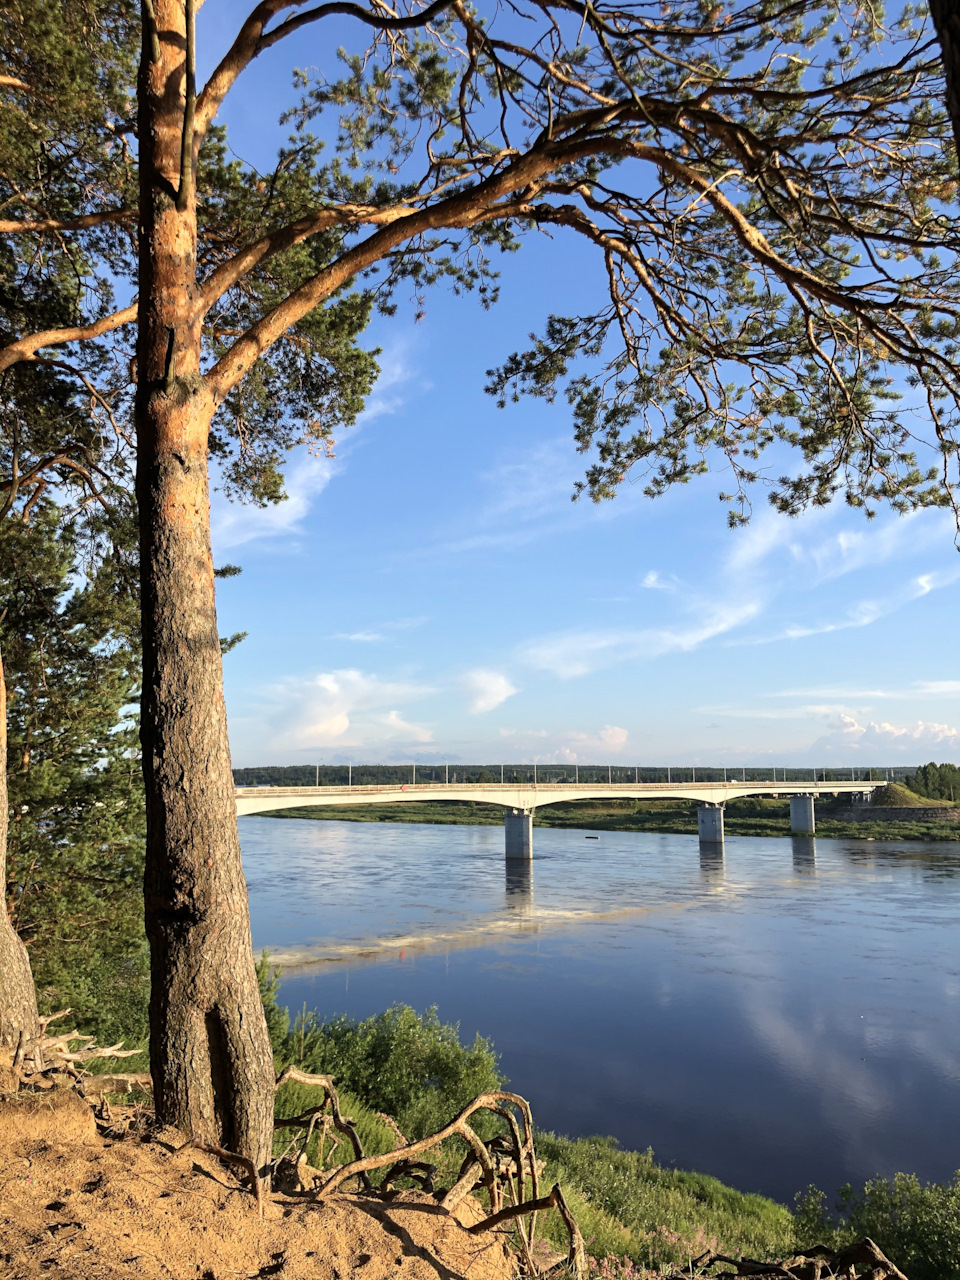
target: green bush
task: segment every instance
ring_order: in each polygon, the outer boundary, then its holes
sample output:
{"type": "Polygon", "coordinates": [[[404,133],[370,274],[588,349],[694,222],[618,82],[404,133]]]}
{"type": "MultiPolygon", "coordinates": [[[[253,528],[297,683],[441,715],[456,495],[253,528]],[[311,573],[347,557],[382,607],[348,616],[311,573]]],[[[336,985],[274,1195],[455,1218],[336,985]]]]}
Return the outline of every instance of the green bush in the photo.
{"type": "Polygon", "coordinates": [[[827,1211],[827,1196],[812,1186],[797,1199],[796,1226],[798,1246],[824,1241],[836,1247],[869,1236],[894,1263],[913,1280],[960,1280],[960,1171],[949,1184],[923,1183],[914,1175],[898,1173],[892,1179],[876,1178],[868,1181],[860,1192],[848,1185],[841,1189],[837,1207],[838,1219],[833,1221],[827,1211]]]}
{"type": "Polygon", "coordinates": [[[500,1088],[505,1084],[492,1043],[478,1035],[469,1047],[460,1044],[458,1024],[442,1024],[434,1007],[420,1015],[406,1005],[396,1005],[382,1013],[360,1021],[341,1015],[323,1022],[315,1012],[303,1010],[290,1027],[288,1014],[277,1003],[277,979],[265,957],[257,968],[278,1069],[291,1063],[311,1072],[332,1075],[338,1087],[362,1101],[365,1106],[393,1117],[408,1140],[415,1140],[441,1128],[461,1108],[479,1094],[500,1088]]]}

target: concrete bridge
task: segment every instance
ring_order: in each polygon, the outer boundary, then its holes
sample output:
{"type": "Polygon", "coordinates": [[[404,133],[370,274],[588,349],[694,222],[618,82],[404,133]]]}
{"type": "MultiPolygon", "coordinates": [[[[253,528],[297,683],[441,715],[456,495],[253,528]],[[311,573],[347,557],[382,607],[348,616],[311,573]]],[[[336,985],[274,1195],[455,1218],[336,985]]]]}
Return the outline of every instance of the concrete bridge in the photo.
{"type": "Polygon", "coordinates": [[[292,787],[252,786],[236,788],[237,816],[316,806],[348,806],[457,800],[499,804],[505,809],[505,850],[507,859],[531,859],[533,814],[537,808],[566,801],[590,799],[678,799],[698,802],[698,831],[701,844],[723,843],[723,812],[726,802],[743,797],[764,796],[790,799],[791,830],[799,835],[815,833],[815,800],[821,795],[845,795],[866,800],[875,788],[885,786],[885,781],[816,782],[750,781],[731,780],[723,782],[664,783],[568,783],[420,783],[379,785],[292,787]]]}

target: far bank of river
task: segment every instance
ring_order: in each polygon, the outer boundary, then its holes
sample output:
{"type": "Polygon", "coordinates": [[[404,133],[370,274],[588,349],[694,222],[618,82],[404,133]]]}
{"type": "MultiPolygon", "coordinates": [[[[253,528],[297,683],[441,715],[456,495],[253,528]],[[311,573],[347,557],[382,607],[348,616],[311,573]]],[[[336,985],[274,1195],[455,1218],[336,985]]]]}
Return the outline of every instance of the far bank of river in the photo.
{"type": "MultiPolygon", "coordinates": [[[[535,811],[534,826],[603,831],[697,834],[696,803],[680,801],[586,800],[541,806],[535,811]]],[[[425,803],[410,802],[404,804],[312,807],[275,811],[264,817],[373,823],[377,822],[482,826],[503,824],[502,806],[466,801],[440,801],[425,803]]],[[[851,838],[865,840],[960,841],[960,825],[952,821],[926,821],[928,810],[918,809],[924,820],[910,820],[905,817],[909,810],[897,809],[898,820],[869,820],[868,809],[859,821],[844,820],[849,808],[826,801],[817,804],[817,834],[823,838],[851,838]]],[[[790,837],[789,801],[758,797],[729,802],[725,807],[724,824],[726,836],[790,837]]]]}

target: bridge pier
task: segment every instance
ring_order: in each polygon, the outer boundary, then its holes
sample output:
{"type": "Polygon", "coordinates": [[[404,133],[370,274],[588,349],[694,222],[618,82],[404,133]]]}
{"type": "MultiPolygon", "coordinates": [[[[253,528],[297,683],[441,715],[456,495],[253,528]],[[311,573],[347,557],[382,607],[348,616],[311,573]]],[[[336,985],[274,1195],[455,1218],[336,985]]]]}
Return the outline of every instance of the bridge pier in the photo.
{"type": "Polygon", "coordinates": [[[791,831],[797,834],[813,835],[815,831],[815,816],[814,797],[810,795],[795,795],[790,797],[790,809],[791,831]]]}
{"type": "Polygon", "coordinates": [[[722,844],[724,840],[723,813],[723,805],[703,804],[698,807],[698,836],[701,844],[722,844]]]}
{"type": "Polygon", "coordinates": [[[505,854],[507,859],[532,859],[532,838],[533,810],[505,809],[505,854]]]}

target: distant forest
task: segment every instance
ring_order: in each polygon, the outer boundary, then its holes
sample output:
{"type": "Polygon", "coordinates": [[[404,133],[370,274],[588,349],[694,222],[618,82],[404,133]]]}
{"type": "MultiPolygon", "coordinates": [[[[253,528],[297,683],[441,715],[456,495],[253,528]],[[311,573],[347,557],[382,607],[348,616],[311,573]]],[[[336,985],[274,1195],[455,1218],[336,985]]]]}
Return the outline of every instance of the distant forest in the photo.
{"type": "Polygon", "coordinates": [[[951,792],[923,790],[913,782],[933,769],[937,786],[943,786],[941,771],[951,770],[949,786],[955,785],[960,797],[960,774],[954,765],[905,766],[885,768],[804,769],[763,766],[755,768],[689,767],[683,768],[588,765],[509,765],[416,764],[297,765],[238,768],[232,771],[237,786],[307,786],[380,785],[422,783],[472,783],[533,782],[535,773],[538,783],[579,782],[583,783],[676,782],[742,780],[752,782],[775,780],[787,783],[813,780],[832,781],[902,781],[923,796],[952,799],[951,792]]]}

